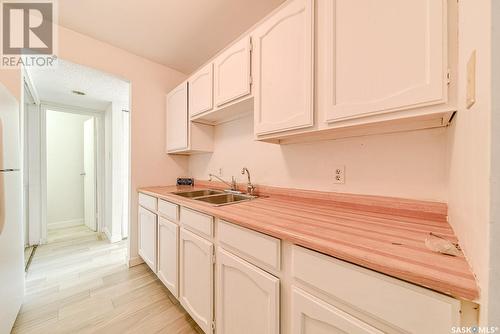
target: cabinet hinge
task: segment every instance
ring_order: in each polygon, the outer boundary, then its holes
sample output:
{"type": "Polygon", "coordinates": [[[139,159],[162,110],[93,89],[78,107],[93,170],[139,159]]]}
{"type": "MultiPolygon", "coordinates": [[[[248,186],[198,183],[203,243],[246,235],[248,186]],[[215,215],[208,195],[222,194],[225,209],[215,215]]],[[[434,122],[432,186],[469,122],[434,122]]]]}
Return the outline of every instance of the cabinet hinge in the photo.
{"type": "Polygon", "coordinates": [[[213,320],[211,326],[212,331],[215,331],[216,329],[216,324],[215,320],[213,320]]]}
{"type": "Polygon", "coordinates": [[[252,85],[253,83],[253,77],[251,74],[249,77],[249,84],[252,85]]]}
{"type": "Polygon", "coordinates": [[[249,48],[250,52],[254,51],[253,50],[253,43],[251,38],[250,37],[249,48]]]}
{"type": "Polygon", "coordinates": [[[216,253],[215,248],[214,248],[212,256],[212,264],[216,264],[216,253]]]}
{"type": "Polygon", "coordinates": [[[447,84],[449,85],[451,82],[451,73],[450,69],[448,69],[447,74],[447,84]]]}

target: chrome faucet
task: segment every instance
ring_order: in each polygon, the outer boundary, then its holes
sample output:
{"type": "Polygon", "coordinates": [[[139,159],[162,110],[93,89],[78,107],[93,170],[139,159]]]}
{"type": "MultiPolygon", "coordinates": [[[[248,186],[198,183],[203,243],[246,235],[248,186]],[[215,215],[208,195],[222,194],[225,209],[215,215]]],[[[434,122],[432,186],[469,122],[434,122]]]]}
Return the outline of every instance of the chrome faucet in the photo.
{"type": "Polygon", "coordinates": [[[251,182],[251,176],[249,170],[245,167],[244,167],[241,172],[242,176],[243,175],[246,173],[248,178],[247,187],[247,193],[251,195],[253,195],[254,191],[255,191],[255,187],[251,182]]]}
{"type": "Polygon", "coordinates": [[[209,174],[209,180],[211,183],[213,177],[217,178],[218,180],[229,186],[231,191],[234,192],[238,192],[237,187],[236,181],[233,175],[230,183],[224,180],[218,176],[213,174],[209,174]]]}

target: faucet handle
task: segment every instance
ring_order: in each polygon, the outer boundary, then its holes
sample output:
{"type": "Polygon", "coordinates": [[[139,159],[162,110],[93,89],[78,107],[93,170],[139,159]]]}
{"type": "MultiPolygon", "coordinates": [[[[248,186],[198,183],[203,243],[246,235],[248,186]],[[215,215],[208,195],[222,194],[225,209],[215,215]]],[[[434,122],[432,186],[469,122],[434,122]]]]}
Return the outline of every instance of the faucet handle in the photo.
{"type": "Polygon", "coordinates": [[[231,180],[232,190],[237,190],[237,185],[236,180],[234,176],[232,176],[231,180]]]}

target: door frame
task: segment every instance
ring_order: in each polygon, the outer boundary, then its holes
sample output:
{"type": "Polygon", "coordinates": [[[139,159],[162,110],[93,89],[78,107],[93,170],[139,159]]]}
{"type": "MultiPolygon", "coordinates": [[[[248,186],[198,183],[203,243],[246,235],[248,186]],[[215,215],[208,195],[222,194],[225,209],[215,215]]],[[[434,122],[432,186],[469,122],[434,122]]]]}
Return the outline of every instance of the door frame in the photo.
{"type": "Polygon", "coordinates": [[[40,151],[41,197],[41,244],[47,243],[47,150],[47,143],[46,124],[47,110],[51,110],[66,113],[93,116],[95,120],[96,176],[96,218],[97,232],[101,233],[104,219],[105,203],[105,139],[104,112],[80,107],[70,106],[49,102],[42,101],[40,111],[40,151]]]}

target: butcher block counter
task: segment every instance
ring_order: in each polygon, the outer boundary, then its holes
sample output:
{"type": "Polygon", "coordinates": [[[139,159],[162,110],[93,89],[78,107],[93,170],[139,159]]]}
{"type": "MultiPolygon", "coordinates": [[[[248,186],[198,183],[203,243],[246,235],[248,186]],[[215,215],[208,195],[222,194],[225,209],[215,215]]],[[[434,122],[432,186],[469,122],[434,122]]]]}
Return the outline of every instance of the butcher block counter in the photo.
{"type": "Polygon", "coordinates": [[[194,187],[176,186],[138,188],[139,192],[175,203],[306,248],[403,280],[458,298],[468,300],[477,300],[479,293],[474,276],[463,254],[455,257],[434,252],[426,247],[425,240],[430,233],[457,243],[457,239],[447,220],[447,204],[373,196],[354,195],[289,189],[270,187],[259,187],[259,193],[262,197],[249,201],[223,206],[217,206],[173,194],[174,192],[204,189],[220,189],[220,183],[200,182],[194,187]]]}

